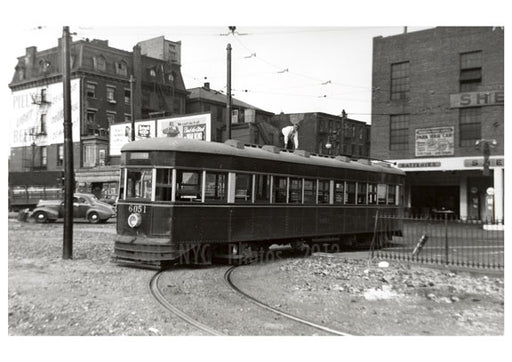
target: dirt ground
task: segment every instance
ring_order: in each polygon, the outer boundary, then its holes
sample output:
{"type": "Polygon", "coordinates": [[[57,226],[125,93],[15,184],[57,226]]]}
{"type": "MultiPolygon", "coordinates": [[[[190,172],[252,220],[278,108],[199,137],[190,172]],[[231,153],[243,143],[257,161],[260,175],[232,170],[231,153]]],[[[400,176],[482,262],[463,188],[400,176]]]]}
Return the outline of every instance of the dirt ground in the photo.
{"type": "MultiPolygon", "coordinates": [[[[406,265],[395,262],[379,266],[378,261],[370,262],[359,254],[356,259],[344,253],[335,254],[317,253],[308,258],[284,257],[264,263],[242,266],[233,271],[233,280],[241,289],[282,310],[357,336],[504,336],[504,279],[502,274],[474,273],[406,265]]],[[[62,260],[62,223],[40,225],[8,219],[8,336],[201,336],[205,334],[168,313],[150,296],[148,284],[155,271],[118,266],[111,262],[115,224],[93,225],[78,223],[74,225],[73,260],[62,260]]],[[[214,266],[205,268],[177,268],[164,275],[162,288],[171,301],[197,317],[199,321],[221,331],[228,336],[290,336],[294,335],[315,336],[323,334],[290,323],[259,309],[228,290],[222,279],[227,266],[214,266]]]]}

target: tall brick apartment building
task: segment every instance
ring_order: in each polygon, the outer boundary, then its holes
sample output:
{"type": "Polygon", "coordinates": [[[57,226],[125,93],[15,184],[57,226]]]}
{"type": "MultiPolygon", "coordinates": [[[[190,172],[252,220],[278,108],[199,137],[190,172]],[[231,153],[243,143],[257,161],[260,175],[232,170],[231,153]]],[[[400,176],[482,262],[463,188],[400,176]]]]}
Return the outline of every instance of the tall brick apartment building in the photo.
{"type": "MultiPolygon", "coordinates": [[[[117,192],[118,167],[109,155],[109,130],[112,125],[150,117],[155,113],[167,116],[181,115],[185,113],[187,92],[181,74],[181,43],[165,40],[163,36],[137,43],[131,52],[110,47],[107,40],[81,40],[71,43],[71,100],[73,128],[73,150],[78,184],[102,197],[117,192]]],[[[48,186],[58,190],[57,178],[63,170],[63,121],[62,48],[60,44],[54,48],[38,51],[35,46],[27,48],[26,53],[18,58],[13,78],[9,86],[12,92],[12,117],[9,121],[11,153],[9,159],[9,181],[10,191],[19,192],[21,196],[27,188],[41,190],[40,194],[32,192],[39,198],[48,197],[44,191],[48,186]]]]}
{"type": "Polygon", "coordinates": [[[371,156],[394,162],[407,173],[406,202],[413,214],[424,215],[443,209],[451,210],[462,219],[484,220],[493,218],[501,223],[504,219],[504,29],[492,27],[440,27],[432,29],[386,37],[376,37],[373,41],[373,56],[371,156]],[[485,152],[491,153],[488,162],[489,172],[484,171],[485,152]]]}

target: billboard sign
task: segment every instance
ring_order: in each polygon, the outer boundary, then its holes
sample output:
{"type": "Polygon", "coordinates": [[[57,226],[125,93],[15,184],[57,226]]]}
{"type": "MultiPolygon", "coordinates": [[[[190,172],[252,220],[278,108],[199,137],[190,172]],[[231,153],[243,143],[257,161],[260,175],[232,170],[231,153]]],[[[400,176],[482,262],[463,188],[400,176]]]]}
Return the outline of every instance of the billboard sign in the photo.
{"type": "MultiPolygon", "coordinates": [[[[110,126],[110,156],[121,156],[121,149],[123,146],[131,141],[131,123],[123,123],[119,124],[115,124],[110,126]]],[[[155,137],[156,133],[155,120],[149,120],[145,121],[135,121],[135,140],[155,137]]]]}
{"type": "MultiPolygon", "coordinates": [[[[64,144],[64,115],[63,84],[60,82],[38,87],[12,92],[12,102],[9,129],[9,135],[10,147],[22,147],[30,145],[34,142],[38,146],[45,146],[53,144],[64,144]]],[[[73,79],[71,82],[71,96],[72,136],[73,142],[80,142],[80,79],[73,79]]]]}
{"type": "Polygon", "coordinates": [[[201,114],[161,119],[157,120],[157,137],[166,137],[168,133],[175,137],[204,140],[207,141],[211,141],[211,116],[210,112],[205,114],[201,114]]]}
{"type": "Polygon", "coordinates": [[[416,129],[415,134],[415,156],[418,157],[445,156],[454,155],[454,127],[435,127],[437,128],[416,129]]]}

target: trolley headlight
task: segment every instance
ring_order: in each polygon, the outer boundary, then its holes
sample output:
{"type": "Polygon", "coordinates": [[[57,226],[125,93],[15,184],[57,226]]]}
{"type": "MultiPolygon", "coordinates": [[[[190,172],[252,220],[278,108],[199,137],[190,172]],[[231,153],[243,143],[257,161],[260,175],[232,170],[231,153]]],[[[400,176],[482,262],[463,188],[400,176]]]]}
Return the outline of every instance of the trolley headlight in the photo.
{"type": "Polygon", "coordinates": [[[141,215],[138,213],[134,213],[130,214],[127,221],[129,226],[132,228],[134,228],[140,226],[142,219],[141,215]]]}

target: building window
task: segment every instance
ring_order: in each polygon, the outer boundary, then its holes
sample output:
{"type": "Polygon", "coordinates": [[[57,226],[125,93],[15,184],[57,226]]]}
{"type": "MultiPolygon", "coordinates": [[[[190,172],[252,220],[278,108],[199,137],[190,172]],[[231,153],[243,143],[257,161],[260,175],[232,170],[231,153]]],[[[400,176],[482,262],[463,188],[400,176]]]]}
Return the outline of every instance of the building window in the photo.
{"type": "Polygon", "coordinates": [[[101,56],[98,56],[93,58],[94,68],[99,71],[106,71],[106,61],[104,57],[100,55],[101,56]]]}
{"type": "Polygon", "coordinates": [[[41,165],[42,167],[46,167],[47,165],[47,148],[48,147],[45,146],[41,147],[41,165]]]}
{"type": "Polygon", "coordinates": [[[407,115],[391,115],[390,120],[390,150],[408,150],[408,144],[409,124],[407,115]]]}
{"type": "Polygon", "coordinates": [[[107,111],[106,116],[107,122],[109,126],[115,123],[115,118],[116,114],[114,113],[108,113],[107,111]]]}
{"type": "Polygon", "coordinates": [[[148,71],[149,76],[154,78],[155,76],[156,78],[156,70],[153,66],[152,68],[149,68],[148,71]]]}
{"type": "Polygon", "coordinates": [[[115,87],[111,86],[107,86],[106,90],[106,94],[107,100],[109,103],[116,103],[115,98],[115,87]]]}
{"type": "Polygon", "coordinates": [[[410,88],[409,81],[409,64],[408,60],[407,62],[396,63],[391,65],[391,100],[404,100],[409,98],[409,92],[410,88]]]}
{"type": "Polygon", "coordinates": [[[465,147],[474,146],[477,140],[481,139],[481,107],[473,107],[471,108],[461,108],[459,111],[459,121],[460,143],[460,147],[465,147]]]}
{"type": "Polygon", "coordinates": [[[96,84],[92,83],[87,83],[86,86],[86,94],[88,98],[96,98],[96,84]]]}
{"type": "Polygon", "coordinates": [[[57,146],[57,156],[56,165],[59,166],[63,166],[64,162],[64,146],[65,145],[61,144],[57,146]]]}
{"type": "Polygon", "coordinates": [[[131,103],[131,91],[129,89],[125,89],[124,92],[124,99],[125,105],[130,105],[131,103]]]}
{"type": "Polygon", "coordinates": [[[86,116],[86,135],[93,135],[95,134],[96,124],[96,113],[97,112],[88,110],[86,116]]]}
{"type": "Polygon", "coordinates": [[[476,91],[481,83],[482,79],[482,51],[474,51],[460,54],[460,91],[463,92],[476,91]]]}
{"type": "Polygon", "coordinates": [[[46,114],[41,114],[40,117],[40,133],[41,135],[45,135],[47,133],[47,129],[46,114]]]}
{"type": "Polygon", "coordinates": [[[119,76],[120,75],[126,76],[127,74],[127,64],[125,61],[121,61],[117,63],[116,64],[116,72],[119,76]]]}

